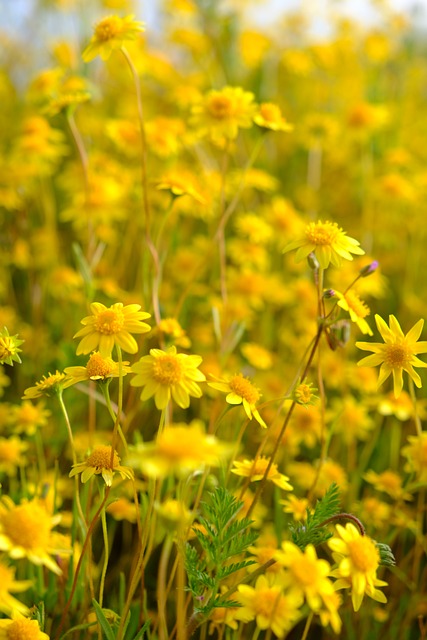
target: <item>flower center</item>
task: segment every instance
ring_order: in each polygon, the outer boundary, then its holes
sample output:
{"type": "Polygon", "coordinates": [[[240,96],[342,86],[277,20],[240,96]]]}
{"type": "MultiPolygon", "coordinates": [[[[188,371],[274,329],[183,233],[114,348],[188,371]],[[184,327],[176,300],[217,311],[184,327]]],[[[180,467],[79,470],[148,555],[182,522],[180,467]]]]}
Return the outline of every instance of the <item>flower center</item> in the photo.
{"type": "Polygon", "coordinates": [[[350,309],[352,309],[356,315],[360,318],[364,318],[370,314],[370,310],[368,306],[362,301],[356,293],[350,291],[345,294],[345,299],[350,309]]]}
{"type": "Polygon", "coordinates": [[[308,404],[310,401],[312,397],[312,393],[310,387],[306,384],[303,383],[298,386],[295,392],[295,395],[298,402],[302,404],[308,404]]]}
{"type": "Polygon", "coordinates": [[[153,364],[153,378],[162,385],[172,385],[180,382],[182,377],[182,366],[178,359],[172,355],[164,355],[156,358],[153,364]]]}
{"type": "Polygon", "coordinates": [[[27,503],[13,508],[4,514],[1,518],[5,534],[9,537],[14,546],[18,546],[28,550],[45,549],[48,545],[51,527],[50,520],[45,510],[40,506],[34,503],[27,503]]]}
{"type": "Polygon", "coordinates": [[[275,122],[280,120],[281,114],[279,109],[276,105],[268,103],[263,103],[260,108],[260,113],[263,118],[268,122],[275,122]]]}
{"type": "Polygon", "coordinates": [[[19,619],[12,622],[6,629],[6,636],[7,640],[39,640],[41,633],[38,624],[36,620],[19,619]]]}
{"type": "Polygon", "coordinates": [[[53,388],[58,385],[66,379],[66,375],[62,373],[57,372],[54,374],[50,374],[46,377],[45,375],[41,381],[37,382],[35,386],[41,391],[47,391],[53,388]]]}
{"type": "Polygon", "coordinates": [[[99,22],[96,26],[94,32],[96,40],[100,42],[105,42],[115,37],[119,33],[120,29],[120,25],[117,19],[113,16],[107,17],[99,22]]]}
{"type": "Polygon", "coordinates": [[[292,564],[291,570],[293,575],[299,583],[303,586],[308,586],[314,584],[316,577],[316,572],[317,574],[315,563],[306,556],[303,556],[298,558],[296,562],[292,564]]]}
{"type": "Polygon", "coordinates": [[[386,364],[393,368],[400,368],[404,367],[409,363],[411,355],[408,350],[404,344],[385,344],[385,355],[384,360],[386,364]]]}
{"type": "Polygon", "coordinates": [[[89,378],[104,378],[108,376],[114,369],[114,365],[113,361],[109,358],[103,358],[98,352],[94,352],[90,357],[87,363],[86,368],[89,378]]]}
{"type": "Polygon", "coordinates": [[[379,553],[374,543],[368,537],[360,537],[348,543],[350,557],[356,569],[362,572],[368,572],[375,571],[379,564],[379,553]]]}
{"type": "Polygon", "coordinates": [[[123,311],[111,309],[108,309],[98,314],[94,325],[96,330],[100,333],[108,335],[116,334],[120,332],[123,328],[124,324],[124,316],[122,312],[123,311]]]}
{"type": "Polygon", "coordinates": [[[111,467],[111,453],[112,449],[111,446],[103,445],[96,447],[89,457],[87,458],[86,463],[86,467],[92,467],[98,470],[116,468],[120,463],[120,459],[117,453],[118,452],[114,452],[113,467],[111,467]]]}
{"type": "MultiPolygon", "coordinates": [[[[252,468],[250,472],[250,476],[263,475],[264,474],[269,463],[269,458],[260,457],[252,468]]],[[[277,475],[277,466],[274,462],[270,468],[268,476],[269,478],[273,477],[277,475]]]]}
{"type": "Polygon", "coordinates": [[[208,109],[211,116],[219,120],[224,119],[231,116],[233,112],[233,107],[231,99],[229,97],[222,95],[219,95],[211,97],[208,103],[208,109]]]}
{"type": "Polygon", "coordinates": [[[241,397],[247,401],[250,405],[254,405],[260,399],[261,395],[251,382],[247,379],[241,374],[236,374],[238,375],[233,376],[229,382],[230,389],[237,395],[241,397]]]}
{"type": "Polygon", "coordinates": [[[320,222],[316,223],[310,223],[306,229],[306,236],[308,241],[314,245],[325,246],[331,246],[336,240],[339,234],[339,229],[337,224],[328,222],[325,223],[320,222]]]}
{"type": "Polygon", "coordinates": [[[262,589],[257,592],[257,597],[254,603],[255,608],[258,615],[262,615],[269,618],[274,614],[278,607],[280,596],[280,592],[276,589],[271,588],[269,589],[262,589]]]}

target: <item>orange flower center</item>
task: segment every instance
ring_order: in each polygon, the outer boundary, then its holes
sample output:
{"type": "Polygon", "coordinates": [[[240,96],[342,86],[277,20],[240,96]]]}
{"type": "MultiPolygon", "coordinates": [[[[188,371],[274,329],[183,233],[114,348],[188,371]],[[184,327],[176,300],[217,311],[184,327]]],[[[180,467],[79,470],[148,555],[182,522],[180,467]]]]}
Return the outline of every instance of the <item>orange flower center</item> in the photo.
{"type": "Polygon", "coordinates": [[[370,310],[368,306],[361,300],[357,294],[352,291],[345,294],[345,299],[347,303],[349,308],[360,318],[364,318],[370,314],[370,310]]]}
{"type": "Polygon", "coordinates": [[[111,374],[114,369],[114,365],[113,361],[109,358],[103,358],[98,352],[91,354],[88,362],[86,366],[87,373],[90,378],[104,378],[111,374]]]}
{"type": "Polygon", "coordinates": [[[233,376],[229,382],[229,385],[232,392],[246,400],[250,405],[254,405],[260,399],[261,395],[251,382],[241,374],[238,374],[233,376]]]}
{"type": "Polygon", "coordinates": [[[211,97],[208,103],[208,110],[211,116],[219,120],[228,118],[232,116],[233,112],[233,104],[230,98],[226,96],[222,95],[216,95],[211,97]]]}
{"type": "Polygon", "coordinates": [[[401,368],[406,366],[410,362],[411,354],[407,348],[404,344],[386,344],[385,347],[384,360],[386,364],[392,368],[401,368]]]}
{"type": "Polygon", "coordinates": [[[41,634],[38,624],[36,620],[20,619],[14,621],[8,626],[6,628],[6,636],[7,640],[40,640],[41,634]]]}
{"type": "Polygon", "coordinates": [[[332,223],[328,222],[324,223],[318,222],[320,223],[310,223],[306,229],[306,236],[309,243],[320,246],[332,246],[336,240],[339,234],[339,229],[336,223],[332,223]]]}
{"type": "Polygon", "coordinates": [[[120,31],[120,24],[118,20],[113,16],[104,19],[99,22],[96,26],[94,32],[96,40],[100,42],[105,42],[114,38],[120,31]]]}
{"type": "Polygon", "coordinates": [[[49,539],[51,527],[50,518],[44,509],[36,503],[29,503],[17,506],[6,512],[0,517],[5,535],[9,537],[14,546],[18,546],[28,550],[42,549],[46,549],[49,539]]]}
{"type": "Polygon", "coordinates": [[[360,537],[348,542],[349,554],[355,568],[363,573],[375,571],[379,564],[379,553],[375,545],[372,540],[366,537],[360,537]]]}
{"type": "Polygon", "coordinates": [[[95,329],[100,333],[108,335],[116,334],[120,332],[123,328],[124,324],[124,315],[121,310],[108,309],[99,313],[94,324],[95,329]]]}
{"type": "Polygon", "coordinates": [[[98,470],[107,469],[113,469],[120,465],[120,459],[117,453],[118,452],[114,452],[113,467],[111,467],[111,453],[112,449],[111,446],[103,445],[96,447],[89,457],[87,458],[86,463],[86,467],[92,467],[98,470]]]}
{"type": "Polygon", "coordinates": [[[154,359],[156,360],[153,363],[153,378],[161,384],[170,386],[181,381],[182,373],[182,366],[179,360],[174,355],[164,355],[154,359]]]}

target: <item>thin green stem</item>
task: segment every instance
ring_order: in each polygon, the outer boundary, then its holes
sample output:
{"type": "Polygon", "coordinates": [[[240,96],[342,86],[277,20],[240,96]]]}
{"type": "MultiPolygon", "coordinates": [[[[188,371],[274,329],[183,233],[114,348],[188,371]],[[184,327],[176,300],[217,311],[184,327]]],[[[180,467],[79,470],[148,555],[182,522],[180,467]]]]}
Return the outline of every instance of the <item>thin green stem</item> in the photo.
{"type": "Polygon", "coordinates": [[[99,592],[99,604],[102,608],[103,602],[104,591],[105,585],[105,579],[107,571],[109,559],[109,545],[107,525],[106,521],[105,502],[104,502],[105,496],[105,486],[103,483],[101,490],[101,498],[104,503],[104,507],[101,512],[101,520],[103,537],[104,547],[104,559],[101,574],[99,592]]]}
{"type": "Polygon", "coordinates": [[[302,636],[301,635],[301,640],[307,640],[309,630],[311,626],[314,617],[314,613],[312,610],[311,612],[307,619],[302,636]]]}
{"type": "Polygon", "coordinates": [[[414,383],[411,377],[409,375],[409,388],[411,400],[412,400],[414,416],[415,425],[418,437],[421,437],[422,433],[422,425],[420,417],[418,412],[417,401],[415,391],[414,383]]]}

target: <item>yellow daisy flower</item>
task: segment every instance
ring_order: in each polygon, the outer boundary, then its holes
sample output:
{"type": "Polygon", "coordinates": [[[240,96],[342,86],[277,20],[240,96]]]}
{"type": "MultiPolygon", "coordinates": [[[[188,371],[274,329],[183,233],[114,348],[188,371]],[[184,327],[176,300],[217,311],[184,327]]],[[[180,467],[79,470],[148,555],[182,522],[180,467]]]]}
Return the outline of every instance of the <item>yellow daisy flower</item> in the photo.
{"type": "Polygon", "coordinates": [[[395,472],[389,469],[378,474],[372,470],[368,470],[363,476],[366,481],[374,486],[377,491],[381,491],[386,493],[395,500],[411,500],[414,498],[407,492],[405,492],[402,486],[402,478],[395,472]]]}
{"type": "Polygon", "coordinates": [[[0,551],[5,551],[12,559],[26,558],[34,564],[44,566],[60,576],[61,570],[51,556],[59,551],[55,546],[52,529],[62,520],[60,515],[50,516],[39,500],[35,499],[16,505],[6,495],[0,504],[0,551]]]}
{"type": "Polygon", "coordinates": [[[27,388],[24,392],[23,400],[25,400],[45,396],[49,397],[57,394],[62,390],[72,385],[72,381],[65,373],[61,373],[57,370],[54,375],[49,372],[48,376],[44,376],[35,386],[27,388]]]}
{"type": "Polygon", "coordinates": [[[240,87],[235,87],[227,86],[220,90],[213,90],[207,93],[200,103],[194,106],[192,111],[193,115],[193,123],[198,129],[201,135],[208,134],[214,142],[221,142],[224,140],[233,140],[237,137],[239,128],[250,128],[252,125],[252,119],[256,109],[253,93],[245,91],[240,87]]]}
{"type": "Polygon", "coordinates": [[[268,428],[255,406],[261,395],[258,389],[252,384],[250,380],[240,373],[232,376],[228,379],[223,379],[217,378],[217,382],[209,382],[208,386],[220,391],[227,393],[226,400],[229,404],[236,405],[242,404],[248,418],[252,420],[254,417],[263,428],[268,428]]]}
{"type": "Polygon", "coordinates": [[[259,108],[253,119],[256,124],[264,129],[276,131],[286,131],[284,132],[292,131],[294,127],[283,117],[279,106],[272,103],[262,103],[259,108]]]}
{"type": "Polygon", "coordinates": [[[359,610],[365,594],[377,601],[383,603],[387,601],[385,595],[376,587],[388,585],[387,583],[378,579],[376,574],[380,561],[379,552],[373,540],[366,535],[362,536],[356,527],[351,523],[347,523],[345,528],[340,525],[336,525],[336,535],[326,542],[333,552],[334,559],[338,564],[338,568],[330,574],[338,579],[335,583],[335,589],[351,588],[352,603],[355,611],[359,610]]]}
{"type": "Polygon", "coordinates": [[[37,620],[32,620],[24,618],[19,618],[14,620],[7,619],[0,620],[0,640],[49,640],[49,636],[40,630],[39,624],[37,620]]]}
{"type": "Polygon", "coordinates": [[[8,438],[0,438],[0,473],[4,473],[11,477],[16,477],[17,469],[26,465],[26,459],[24,453],[28,448],[28,443],[21,441],[17,436],[12,436],[8,438]]]}
{"type": "Polygon", "coordinates": [[[365,318],[370,314],[370,309],[365,303],[354,291],[350,290],[343,294],[335,290],[334,293],[339,299],[337,305],[349,313],[351,321],[357,324],[357,325],[363,334],[374,335],[365,318]]]}
{"type": "Polygon", "coordinates": [[[345,232],[334,222],[327,221],[323,222],[320,220],[317,222],[311,222],[305,228],[300,238],[293,241],[284,248],[285,253],[297,248],[296,259],[297,263],[307,257],[310,253],[314,252],[321,268],[325,269],[331,264],[338,267],[342,264],[342,259],[353,260],[352,254],[361,255],[365,253],[360,247],[360,243],[352,237],[347,236],[345,232]]]}
{"type": "Polygon", "coordinates": [[[98,349],[100,354],[105,358],[110,357],[113,347],[117,345],[126,352],[133,354],[138,351],[138,344],[130,333],[145,333],[150,331],[150,326],[142,321],[150,317],[148,313],[140,311],[140,305],[136,304],[124,305],[118,302],[108,308],[101,303],[95,302],[90,304],[91,315],[84,318],[81,322],[85,326],[75,334],[73,338],[82,338],[77,348],[77,355],[89,353],[98,349]]]}
{"type": "Polygon", "coordinates": [[[202,396],[202,392],[197,382],[206,381],[205,375],[197,369],[203,360],[197,355],[177,354],[175,346],[171,346],[165,351],[158,349],[150,349],[149,355],[143,357],[131,367],[132,371],[137,374],[131,381],[131,385],[136,387],[143,386],[144,388],[141,394],[141,400],[144,401],[153,396],[158,409],[165,409],[171,398],[182,408],[187,408],[190,403],[190,396],[198,398],[202,396]]]}
{"type": "Polygon", "coordinates": [[[113,50],[120,49],[125,41],[135,40],[140,32],[145,30],[143,22],[134,21],[132,14],[123,18],[112,15],[104,18],[94,26],[94,33],[89,44],[82,53],[83,62],[89,62],[99,55],[103,60],[107,60],[110,56],[113,50]]]}
{"type": "Polygon", "coordinates": [[[120,465],[120,458],[115,450],[112,461],[112,447],[107,445],[100,445],[94,449],[84,462],[74,464],[68,476],[72,477],[81,472],[81,481],[84,483],[97,474],[101,474],[107,486],[111,486],[113,481],[113,476],[115,472],[119,473],[123,479],[133,479],[133,473],[130,468],[120,465]]]}
{"type": "Polygon", "coordinates": [[[394,385],[394,394],[396,398],[400,395],[403,385],[402,372],[406,371],[417,387],[421,387],[421,379],[413,366],[426,368],[427,364],[416,357],[417,354],[427,352],[427,341],[417,342],[423,329],[424,320],[420,319],[405,336],[394,314],[389,316],[389,325],[377,314],[375,318],[378,329],[386,344],[377,343],[357,342],[356,346],[363,350],[374,352],[357,363],[361,366],[374,366],[381,365],[377,386],[382,385],[392,372],[394,385]]]}
{"type": "MultiPolygon", "coordinates": [[[[108,357],[104,358],[99,352],[93,352],[90,356],[86,366],[74,366],[65,368],[64,373],[68,375],[72,380],[74,385],[79,382],[90,380],[102,382],[110,379],[113,377],[119,377],[119,364],[108,357]]],[[[121,371],[123,376],[131,372],[128,361],[123,361],[121,371]]]]}
{"type": "Polygon", "coordinates": [[[409,460],[405,466],[405,471],[411,473],[415,472],[417,474],[417,478],[419,482],[423,483],[427,482],[427,431],[423,431],[420,435],[414,436],[408,436],[409,444],[402,448],[402,454],[409,460]]]}
{"type": "Polygon", "coordinates": [[[50,411],[44,408],[44,401],[39,401],[36,405],[29,401],[23,401],[20,405],[12,407],[10,419],[13,426],[14,432],[18,434],[25,433],[28,435],[32,435],[36,432],[37,428],[41,428],[47,425],[48,419],[51,415],[50,411]]]}
{"type": "MultiPolygon", "coordinates": [[[[236,461],[233,462],[235,468],[231,470],[234,474],[245,477],[249,477],[251,482],[259,481],[263,478],[269,462],[268,458],[261,456],[254,460],[250,460],[246,459],[242,462],[236,461]]],[[[288,483],[289,478],[278,471],[277,464],[273,463],[270,468],[267,478],[283,490],[291,491],[294,488],[288,483]]]]}

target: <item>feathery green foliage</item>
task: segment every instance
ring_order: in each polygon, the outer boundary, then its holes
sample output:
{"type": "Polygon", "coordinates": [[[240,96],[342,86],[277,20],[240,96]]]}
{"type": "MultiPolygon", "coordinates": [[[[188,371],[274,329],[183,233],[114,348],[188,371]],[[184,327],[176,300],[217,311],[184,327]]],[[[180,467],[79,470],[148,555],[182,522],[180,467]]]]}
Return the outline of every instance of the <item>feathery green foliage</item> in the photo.
{"type": "Polygon", "coordinates": [[[309,544],[317,546],[323,543],[333,535],[329,532],[325,526],[325,522],[339,513],[339,505],[340,501],[339,488],[337,484],[333,483],[328,489],[323,498],[317,501],[313,511],[307,510],[307,518],[305,522],[297,525],[290,525],[289,529],[291,534],[291,538],[294,543],[303,550],[309,544]]]}

